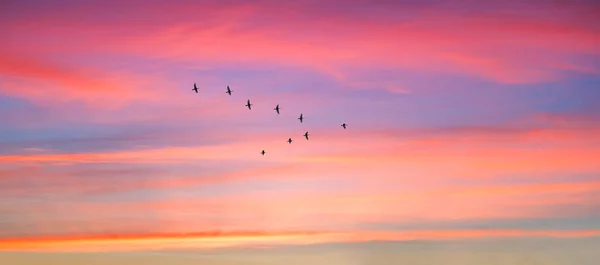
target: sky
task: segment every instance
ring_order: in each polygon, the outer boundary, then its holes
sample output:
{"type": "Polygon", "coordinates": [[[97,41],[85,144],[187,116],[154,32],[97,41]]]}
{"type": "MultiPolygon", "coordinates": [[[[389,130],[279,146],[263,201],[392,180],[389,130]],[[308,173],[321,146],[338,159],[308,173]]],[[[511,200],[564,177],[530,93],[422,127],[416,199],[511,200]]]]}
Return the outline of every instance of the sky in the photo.
{"type": "Polygon", "coordinates": [[[386,264],[391,261],[426,264],[591,264],[600,257],[600,186],[600,6],[597,1],[353,0],[244,1],[230,0],[127,1],[9,0],[0,2],[0,184],[0,259],[17,264],[64,264],[113,264],[125,261],[164,264],[293,264],[386,264]],[[254,103],[250,111],[244,106],[249,98],[254,103]],[[278,103],[282,109],[279,116],[273,109],[278,103]],[[224,93],[229,85],[233,95],[224,93]]]}

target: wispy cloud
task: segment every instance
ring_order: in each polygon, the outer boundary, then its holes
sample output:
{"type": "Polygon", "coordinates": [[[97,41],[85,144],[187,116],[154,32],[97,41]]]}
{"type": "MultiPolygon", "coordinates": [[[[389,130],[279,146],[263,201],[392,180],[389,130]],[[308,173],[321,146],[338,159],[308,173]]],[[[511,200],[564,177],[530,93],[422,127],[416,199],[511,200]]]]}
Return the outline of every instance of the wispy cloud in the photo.
{"type": "Polygon", "coordinates": [[[353,231],[309,232],[270,233],[260,232],[222,233],[192,233],[185,235],[146,235],[124,236],[109,236],[98,238],[57,238],[4,240],[0,245],[0,249],[5,250],[32,251],[64,251],[68,252],[75,251],[85,252],[92,251],[120,251],[143,250],[172,249],[208,249],[258,245],[313,244],[335,242],[397,241],[426,240],[440,240],[474,238],[505,237],[591,237],[600,235],[600,231],[596,230],[570,231],[534,231],[512,230],[478,230],[434,231],[408,231],[404,232],[392,231],[353,231]]]}

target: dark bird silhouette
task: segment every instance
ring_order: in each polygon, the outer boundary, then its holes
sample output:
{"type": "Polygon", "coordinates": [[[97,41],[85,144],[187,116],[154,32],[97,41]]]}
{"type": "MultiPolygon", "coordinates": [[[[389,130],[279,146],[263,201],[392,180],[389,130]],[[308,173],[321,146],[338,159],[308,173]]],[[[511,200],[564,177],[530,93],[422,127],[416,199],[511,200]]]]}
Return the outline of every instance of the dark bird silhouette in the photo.
{"type": "Polygon", "coordinates": [[[309,136],[308,131],[303,135],[306,139],[306,140],[310,139],[307,137],[309,136]]]}
{"type": "Polygon", "coordinates": [[[303,120],[303,114],[301,113],[300,117],[298,118],[302,124],[303,120]]]}
{"type": "Polygon", "coordinates": [[[347,126],[344,122],[341,126],[345,129],[346,129],[346,125],[347,126]]]}
{"type": "Polygon", "coordinates": [[[198,89],[196,85],[196,83],[194,83],[194,88],[192,90],[196,92],[197,93],[198,93],[198,89]]]}
{"type": "Polygon", "coordinates": [[[253,104],[251,104],[249,99],[248,98],[247,104],[245,106],[249,107],[247,108],[251,110],[251,105],[253,104]]]}
{"type": "Polygon", "coordinates": [[[273,109],[278,113],[276,114],[280,114],[279,109],[280,111],[279,104],[277,104],[277,106],[273,109]]]}
{"type": "Polygon", "coordinates": [[[227,86],[227,90],[226,93],[230,95],[231,95],[231,92],[233,92],[232,89],[231,91],[229,86],[227,86]]]}
{"type": "Polygon", "coordinates": [[[290,144],[292,143],[292,139],[290,137],[287,142],[290,144]]]}
{"type": "Polygon", "coordinates": [[[262,154],[264,156],[266,152],[264,151],[266,150],[262,150],[261,152],[261,156],[262,154]]]}

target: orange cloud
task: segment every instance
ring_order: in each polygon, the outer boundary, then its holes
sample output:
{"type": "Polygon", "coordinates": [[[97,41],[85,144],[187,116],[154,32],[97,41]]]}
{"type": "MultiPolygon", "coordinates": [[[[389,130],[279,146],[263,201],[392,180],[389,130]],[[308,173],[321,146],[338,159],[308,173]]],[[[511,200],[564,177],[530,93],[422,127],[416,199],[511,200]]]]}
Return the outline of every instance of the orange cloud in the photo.
{"type": "Polygon", "coordinates": [[[213,174],[189,173],[170,174],[169,178],[136,178],[116,179],[108,185],[85,180],[85,171],[77,177],[28,169],[1,172],[2,194],[10,196],[20,187],[11,183],[11,179],[38,175],[56,178],[56,182],[35,189],[35,194],[70,194],[75,191],[92,196],[112,196],[147,189],[159,190],[160,198],[113,203],[57,201],[25,207],[29,221],[39,219],[37,234],[56,233],[93,233],[105,231],[176,232],[192,231],[198,227],[215,227],[235,230],[271,228],[290,229],[300,226],[331,229],[365,223],[398,222],[405,220],[452,220],[572,216],[589,214],[589,207],[595,207],[600,186],[598,181],[573,181],[573,174],[597,174],[600,170],[595,158],[600,156],[600,147],[590,144],[600,135],[595,128],[562,127],[539,130],[524,129],[506,130],[481,129],[433,130],[361,131],[349,130],[340,135],[326,129],[296,149],[289,149],[287,144],[268,135],[244,135],[235,143],[184,148],[168,147],[164,148],[71,154],[39,153],[24,155],[0,156],[0,165],[21,166],[69,165],[75,163],[179,164],[178,167],[203,161],[246,161],[254,163],[253,168],[213,174]],[[126,213],[139,213],[140,221],[122,223],[95,220],[99,213],[111,214],[126,213]],[[225,190],[223,194],[183,198],[172,189],[225,190]],[[53,229],[57,223],[43,219],[49,210],[56,216],[72,217],[73,228],[53,229]],[[259,155],[257,147],[266,145],[277,146],[264,157],[259,155]],[[255,190],[253,184],[266,180],[273,189],[255,190]],[[154,221],[143,220],[143,214],[157,216],[154,221]],[[570,183],[557,179],[569,175],[570,183]],[[565,205],[571,205],[570,210],[560,209],[565,205]],[[586,214],[580,209],[588,206],[586,214]]]}
{"type": "Polygon", "coordinates": [[[0,241],[0,250],[11,251],[51,251],[55,252],[68,251],[88,252],[103,251],[122,251],[168,249],[209,249],[242,246],[265,245],[306,244],[314,244],[334,242],[400,241],[421,240],[443,240],[477,238],[520,237],[589,237],[600,236],[600,230],[567,231],[539,230],[424,230],[410,230],[408,231],[345,231],[317,232],[276,232],[270,233],[262,232],[220,233],[199,233],[159,235],[109,236],[90,238],[44,238],[8,239],[0,241]]]}
{"type": "MultiPolygon", "coordinates": [[[[412,223],[416,220],[442,222],[454,220],[569,217],[590,214],[590,210],[597,206],[595,202],[600,190],[600,181],[565,183],[523,184],[465,184],[442,187],[434,185],[419,185],[419,180],[406,180],[401,184],[389,184],[377,185],[365,176],[377,178],[377,173],[364,172],[348,173],[335,176],[336,181],[328,182],[327,172],[320,172],[302,179],[289,180],[286,173],[247,176],[247,178],[259,179],[273,176],[270,180],[274,183],[276,177],[300,187],[262,190],[246,189],[236,189],[231,193],[203,196],[180,196],[180,192],[169,192],[169,185],[164,185],[165,191],[157,198],[143,200],[114,202],[74,201],[54,201],[39,205],[33,204],[16,212],[28,217],[22,223],[37,222],[27,230],[36,235],[94,235],[108,233],[184,233],[206,227],[228,231],[265,229],[286,230],[302,227],[306,229],[333,229],[350,228],[366,224],[412,223]],[[47,217],[49,211],[54,216],[70,216],[58,222],[47,217]],[[128,216],[128,222],[110,221],[118,216],[128,216]],[[306,184],[311,181],[321,189],[306,184]],[[576,207],[586,207],[584,213],[576,207]],[[563,209],[563,205],[569,205],[569,210],[563,209]],[[362,180],[355,179],[358,174],[362,180]],[[60,223],[61,229],[55,228],[60,223]],[[347,184],[357,182],[354,186],[347,184]]],[[[212,186],[218,190],[223,186],[212,186]]]]}

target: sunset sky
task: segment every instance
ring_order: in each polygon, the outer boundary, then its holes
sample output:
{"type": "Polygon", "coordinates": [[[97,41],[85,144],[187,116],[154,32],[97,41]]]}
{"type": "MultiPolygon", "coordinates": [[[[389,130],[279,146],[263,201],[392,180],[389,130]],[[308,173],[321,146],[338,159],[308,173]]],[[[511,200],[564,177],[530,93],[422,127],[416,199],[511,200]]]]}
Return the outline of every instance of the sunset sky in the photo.
{"type": "Polygon", "coordinates": [[[598,1],[354,0],[241,1],[230,0],[130,1],[28,0],[0,1],[0,264],[48,264],[49,259],[64,264],[126,264],[197,264],[367,264],[592,264],[600,258],[600,127],[600,7],[598,1]],[[247,98],[254,104],[250,111],[245,106],[247,98]],[[279,116],[273,109],[277,103],[282,108],[279,116]],[[233,91],[231,97],[225,93],[228,84],[233,91]],[[191,91],[195,82],[200,93],[191,91]],[[303,124],[296,118],[303,112],[303,124]]]}

